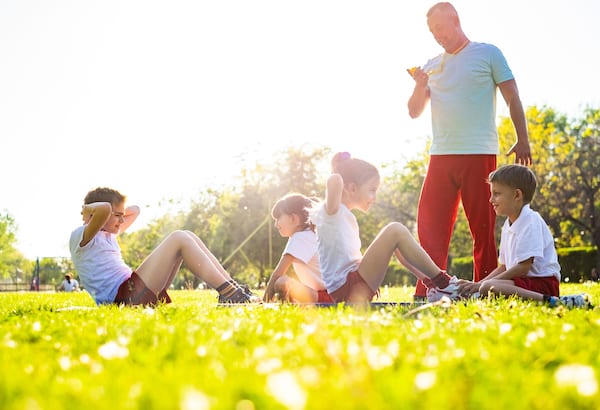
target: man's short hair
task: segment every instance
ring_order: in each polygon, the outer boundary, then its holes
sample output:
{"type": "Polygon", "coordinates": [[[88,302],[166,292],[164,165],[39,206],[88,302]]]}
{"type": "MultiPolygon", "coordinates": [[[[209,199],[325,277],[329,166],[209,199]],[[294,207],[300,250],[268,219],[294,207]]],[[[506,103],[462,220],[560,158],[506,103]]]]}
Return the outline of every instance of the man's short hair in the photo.
{"type": "Polygon", "coordinates": [[[426,15],[427,18],[431,17],[432,14],[437,11],[441,12],[449,16],[455,16],[458,20],[458,13],[455,8],[451,3],[447,2],[441,2],[434,4],[428,11],[426,15]]]}
{"type": "Polygon", "coordinates": [[[531,169],[522,165],[513,164],[503,166],[490,173],[488,179],[489,183],[499,183],[522,191],[525,203],[531,203],[537,187],[536,177],[531,169]]]}

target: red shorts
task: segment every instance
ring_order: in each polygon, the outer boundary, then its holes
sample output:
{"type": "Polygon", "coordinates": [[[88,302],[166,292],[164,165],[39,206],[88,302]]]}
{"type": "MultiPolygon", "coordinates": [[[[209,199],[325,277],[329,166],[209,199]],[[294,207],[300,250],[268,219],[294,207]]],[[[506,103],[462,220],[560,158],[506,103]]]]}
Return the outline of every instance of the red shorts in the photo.
{"type": "Polygon", "coordinates": [[[317,303],[334,303],[334,301],[327,291],[328,290],[318,290],[317,293],[318,294],[317,303]]]}
{"type": "Polygon", "coordinates": [[[344,302],[358,298],[362,300],[371,301],[377,292],[372,290],[360,274],[356,271],[352,271],[347,275],[346,282],[339,288],[330,294],[331,298],[336,302],[344,302]]]}
{"type": "Polygon", "coordinates": [[[550,277],[518,277],[512,279],[516,286],[521,288],[540,293],[545,295],[552,296],[559,296],[559,283],[558,279],[554,276],[550,277]]]}
{"type": "Polygon", "coordinates": [[[123,282],[118,289],[117,295],[114,300],[114,304],[137,305],[154,305],[157,303],[158,299],[157,295],[149,289],[135,271],[133,271],[131,277],[123,282]]]}

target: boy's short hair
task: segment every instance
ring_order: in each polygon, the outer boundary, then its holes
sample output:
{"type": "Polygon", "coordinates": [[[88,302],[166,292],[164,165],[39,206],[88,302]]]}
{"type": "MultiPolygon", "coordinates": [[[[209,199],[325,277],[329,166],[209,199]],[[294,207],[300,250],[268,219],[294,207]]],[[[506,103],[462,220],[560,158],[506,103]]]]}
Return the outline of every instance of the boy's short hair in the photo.
{"type": "Polygon", "coordinates": [[[490,183],[499,183],[522,191],[525,203],[530,203],[532,200],[536,190],[537,184],[536,177],[531,169],[522,165],[512,164],[514,165],[506,165],[499,168],[489,174],[488,181],[490,183]]]}
{"type": "Polygon", "coordinates": [[[124,202],[126,199],[125,195],[113,189],[104,187],[100,187],[93,190],[89,191],[84,199],[84,204],[87,204],[99,202],[108,202],[113,205],[117,205],[124,202]]]}

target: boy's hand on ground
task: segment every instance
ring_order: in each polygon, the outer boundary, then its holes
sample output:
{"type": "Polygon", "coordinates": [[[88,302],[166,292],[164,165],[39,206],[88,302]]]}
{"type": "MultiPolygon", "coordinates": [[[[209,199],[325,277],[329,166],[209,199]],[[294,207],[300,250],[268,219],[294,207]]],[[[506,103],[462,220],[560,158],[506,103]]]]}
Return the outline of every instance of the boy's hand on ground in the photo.
{"type": "Polygon", "coordinates": [[[461,296],[467,297],[476,292],[478,292],[480,284],[481,283],[475,283],[471,281],[463,280],[459,280],[458,283],[458,294],[461,296]]]}

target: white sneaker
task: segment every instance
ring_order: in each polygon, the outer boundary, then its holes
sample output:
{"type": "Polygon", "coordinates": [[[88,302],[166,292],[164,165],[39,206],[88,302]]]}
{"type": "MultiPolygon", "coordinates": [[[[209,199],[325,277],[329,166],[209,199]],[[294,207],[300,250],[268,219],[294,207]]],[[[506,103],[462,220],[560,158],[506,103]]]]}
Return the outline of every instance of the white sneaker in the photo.
{"type": "Polygon", "coordinates": [[[449,282],[448,286],[442,289],[438,288],[431,288],[427,290],[427,298],[429,303],[433,303],[438,301],[445,297],[449,298],[451,300],[455,300],[459,299],[458,288],[458,278],[452,276],[449,282]]]}

